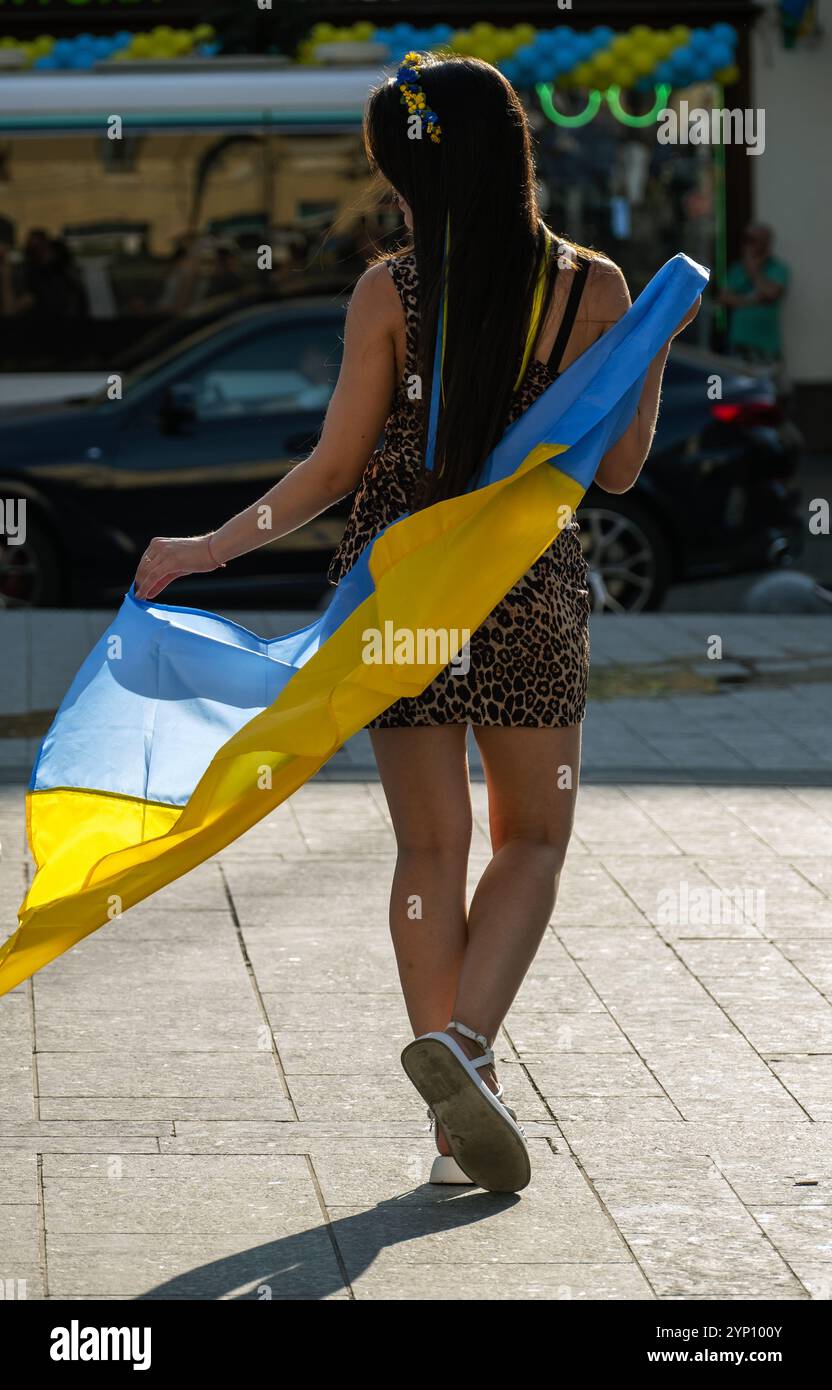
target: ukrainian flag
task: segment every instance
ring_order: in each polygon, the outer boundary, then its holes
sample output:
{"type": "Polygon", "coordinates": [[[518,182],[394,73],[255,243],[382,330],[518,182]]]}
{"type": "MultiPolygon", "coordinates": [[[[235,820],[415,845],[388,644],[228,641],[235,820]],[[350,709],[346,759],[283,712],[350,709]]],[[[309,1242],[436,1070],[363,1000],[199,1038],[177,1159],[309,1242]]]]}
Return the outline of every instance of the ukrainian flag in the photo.
{"type": "Polygon", "coordinates": [[[625,316],[566,371],[506,432],[468,492],[398,519],[375,538],[338,586],[326,614],[308,628],[266,641],[232,622],[194,609],[140,602],[129,592],[116,618],[81,667],[40,748],[27,797],[27,830],[37,872],[19,914],[19,928],[0,951],[0,993],[6,992],[111,919],[220,850],[270,812],[315,773],[345,741],[398,698],[421,693],[443,666],[431,660],[409,666],[368,664],[363,658],[366,629],[474,631],[568,523],[604,455],[632,420],[648,365],[707,284],[708,272],[681,254],[662,267],[625,316]]]}

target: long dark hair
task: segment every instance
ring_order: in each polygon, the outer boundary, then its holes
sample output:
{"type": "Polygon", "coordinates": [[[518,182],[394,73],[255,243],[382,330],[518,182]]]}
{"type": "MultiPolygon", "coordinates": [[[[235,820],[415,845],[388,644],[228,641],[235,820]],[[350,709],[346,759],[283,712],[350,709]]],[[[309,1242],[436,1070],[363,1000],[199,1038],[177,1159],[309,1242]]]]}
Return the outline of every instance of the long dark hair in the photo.
{"type": "MultiPolygon", "coordinates": [[[[419,82],[443,129],[440,142],[410,137],[407,111],[395,82],[387,81],[371,95],[365,119],[365,145],[370,162],[413,210],[413,240],[419,288],[418,370],[426,403],[430,394],[447,227],[451,227],[448,269],[448,316],[444,374],[444,403],[440,414],[434,471],[426,474],[418,506],[462,493],[503,432],[529,328],[537,273],[547,237],[539,213],[529,128],[524,109],[513,87],[494,67],[474,58],[425,56],[419,82]]],[[[545,291],[547,304],[554,277],[554,257],[549,258],[545,291]]],[[[422,411],[425,444],[428,411],[422,411]]]]}

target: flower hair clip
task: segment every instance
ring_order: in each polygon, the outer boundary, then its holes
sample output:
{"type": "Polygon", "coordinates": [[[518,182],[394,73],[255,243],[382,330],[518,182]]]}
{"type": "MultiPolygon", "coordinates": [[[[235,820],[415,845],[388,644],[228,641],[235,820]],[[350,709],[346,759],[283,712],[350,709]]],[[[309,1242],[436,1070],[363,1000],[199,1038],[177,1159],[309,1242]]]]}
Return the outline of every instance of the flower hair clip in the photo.
{"type": "Polygon", "coordinates": [[[419,117],[423,128],[434,143],[439,143],[442,135],[442,130],[437,114],[427,106],[425,95],[420,84],[420,75],[423,64],[423,56],[416,52],[409,52],[405,57],[397,75],[396,82],[409,115],[419,117]]]}

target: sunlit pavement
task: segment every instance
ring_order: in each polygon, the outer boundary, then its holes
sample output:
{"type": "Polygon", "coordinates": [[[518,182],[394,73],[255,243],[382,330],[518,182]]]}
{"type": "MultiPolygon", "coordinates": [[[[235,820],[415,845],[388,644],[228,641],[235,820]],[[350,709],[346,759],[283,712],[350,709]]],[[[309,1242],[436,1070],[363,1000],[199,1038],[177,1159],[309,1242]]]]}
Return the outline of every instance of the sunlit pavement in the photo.
{"type": "MultiPolygon", "coordinates": [[[[386,929],[386,896],[395,848],[384,801],[360,736],[312,783],[223,854],[98,933],[0,1002],[0,1277],[25,1282],[27,1297],[198,1298],[808,1299],[832,1297],[832,757],[827,727],[832,672],[826,619],[685,616],[603,620],[593,624],[594,690],[576,830],[552,926],[498,1042],[501,1079],[530,1137],[535,1179],[519,1198],[430,1187],[425,1111],[397,1062],[408,1036],[386,929]],[[712,637],[722,638],[722,661],[707,659],[712,637]]],[[[19,770],[33,751],[23,717],[53,708],[107,615],[3,615],[7,727],[0,878],[4,925],[10,930],[27,875],[19,770]]],[[[484,786],[476,781],[472,887],[488,856],[484,786]]],[[[299,624],[298,618],[248,614],[241,621],[273,633],[299,624]]]]}

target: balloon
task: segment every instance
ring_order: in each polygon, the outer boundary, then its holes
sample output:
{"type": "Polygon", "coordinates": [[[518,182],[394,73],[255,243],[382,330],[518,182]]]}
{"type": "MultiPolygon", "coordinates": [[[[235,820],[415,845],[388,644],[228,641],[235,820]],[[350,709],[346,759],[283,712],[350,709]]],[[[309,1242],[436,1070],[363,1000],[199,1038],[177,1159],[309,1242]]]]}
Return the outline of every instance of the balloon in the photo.
{"type": "Polygon", "coordinates": [[[712,29],[713,36],[721,43],[725,43],[733,50],[737,42],[738,34],[734,26],[721,22],[714,25],[712,29]]]}
{"type": "Polygon", "coordinates": [[[572,74],[572,79],[575,84],[582,87],[588,87],[593,85],[594,69],[590,63],[582,63],[575,68],[572,74]]]}
{"type": "Polygon", "coordinates": [[[729,45],[718,42],[712,45],[710,56],[711,62],[714,70],[730,66],[733,59],[733,54],[729,45]]]}
{"type": "Polygon", "coordinates": [[[653,71],[655,66],[655,57],[653,53],[647,50],[643,50],[631,57],[630,62],[635,73],[641,76],[644,76],[653,71]]]}
{"type": "Polygon", "coordinates": [[[737,66],[733,64],[727,68],[722,69],[714,74],[717,81],[726,86],[735,82],[739,76],[739,70],[737,66]]]}
{"type": "Polygon", "coordinates": [[[613,42],[611,46],[611,51],[614,55],[619,56],[627,54],[631,51],[631,40],[629,35],[619,35],[613,42]]]}

